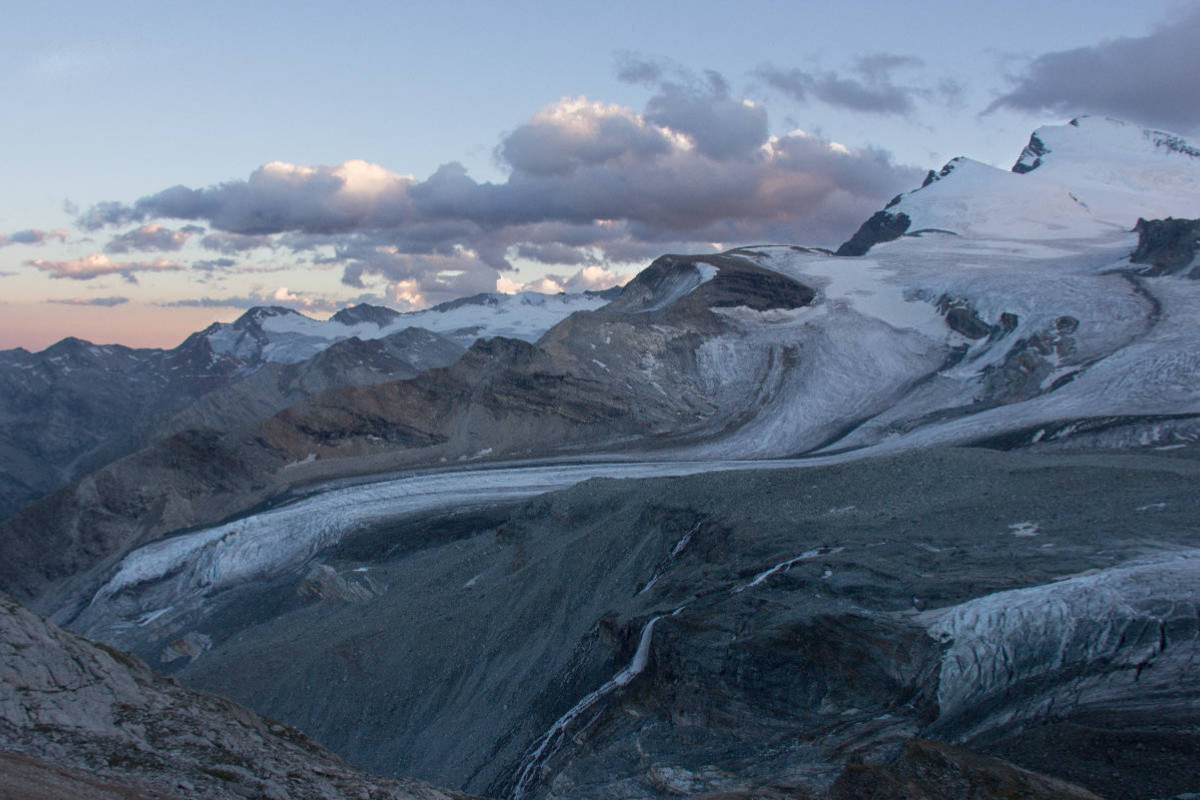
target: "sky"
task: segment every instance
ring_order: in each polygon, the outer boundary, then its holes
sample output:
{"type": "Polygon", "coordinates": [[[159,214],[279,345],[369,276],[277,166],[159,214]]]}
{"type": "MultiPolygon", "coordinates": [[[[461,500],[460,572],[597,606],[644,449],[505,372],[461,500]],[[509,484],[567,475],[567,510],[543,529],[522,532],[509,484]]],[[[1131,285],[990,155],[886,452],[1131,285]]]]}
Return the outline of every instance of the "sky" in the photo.
{"type": "Polygon", "coordinates": [[[213,321],[229,321],[253,305],[285,305],[319,318],[359,301],[408,310],[482,291],[573,291],[618,285],[664,252],[705,252],[765,242],[835,247],[894,195],[918,186],[926,171],[960,154],[1008,169],[1036,127],[1100,113],[1200,139],[1200,2],[1084,0],[1024,2],[719,2],[496,3],[320,2],[97,3],[46,1],[9,7],[0,35],[0,346],[40,349],[70,334],[99,343],[170,347],[213,321]]]}

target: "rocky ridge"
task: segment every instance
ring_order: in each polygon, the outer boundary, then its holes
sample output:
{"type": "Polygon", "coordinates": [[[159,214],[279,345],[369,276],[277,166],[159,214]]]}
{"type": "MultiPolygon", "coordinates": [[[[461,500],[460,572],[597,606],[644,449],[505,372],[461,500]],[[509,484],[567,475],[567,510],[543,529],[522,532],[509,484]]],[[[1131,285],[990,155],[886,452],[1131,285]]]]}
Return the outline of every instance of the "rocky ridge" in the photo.
{"type": "Polygon", "coordinates": [[[161,798],[223,798],[386,800],[466,800],[466,795],[438,790],[422,782],[367,776],[293,729],[218,697],[186,689],[174,680],[150,670],[139,659],[82,639],[23,609],[10,598],[0,595],[0,750],[0,788],[7,797],[19,797],[18,791],[35,791],[40,798],[78,790],[88,797],[161,798]]]}

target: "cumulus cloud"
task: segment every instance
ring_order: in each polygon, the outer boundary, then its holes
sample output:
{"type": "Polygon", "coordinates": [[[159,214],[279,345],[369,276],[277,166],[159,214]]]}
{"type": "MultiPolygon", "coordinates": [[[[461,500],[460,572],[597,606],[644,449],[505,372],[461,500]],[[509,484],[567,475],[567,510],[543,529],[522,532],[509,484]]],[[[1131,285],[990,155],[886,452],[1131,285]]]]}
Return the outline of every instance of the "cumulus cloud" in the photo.
{"type": "Polygon", "coordinates": [[[127,282],[137,283],[135,273],[144,272],[178,271],[184,269],[180,263],[161,259],[145,262],[113,262],[103,253],[94,253],[78,259],[54,261],[43,259],[28,260],[26,264],[46,273],[52,278],[59,279],[89,280],[107,275],[120,274],[127,282]]]}
{"type": "Polygon", "coordinates": [[[68,237],[67,231],[62,229],[47,231],[36,229],[27,229],[6,235],[0,235],[0,247],[19,244],[30,245],[39,245],[55,239],[65,243],[68,237]]]}
{"type": "Polygon", "coordinates": [[[333,233],[375,227],[404,214],[407,201],[407,188],[414,182],[411,176],[395,175],[382,167],[357,159],[335,166],[306,166],[273,161],[254,171],[246,181],[233,181],[199,190],[176,186],[142,198],[130,206],[111,201],[96,204],[78,220],[82,227],[93,231],[105,226],[138,223],[155,218],[166,218],[207,221],[213,228],[230,233],[257,235],[294,230],[321,233],[333,233]]]}
{"type": "MultiPolygon", "coordinates": [[[[924,62],[917,57],[883,53],[860,57],[854,61],[847,75],[829,71],[808,71],[797,68],[785,70],[768,63],[758,69],[755,74],[772,87],[795,101],[805,103],[815,99],[830,105],[861,112],[902,115],[911,113],[915,108],[917,99],[930,95],[922,88],[896,83],[892,74],[898,70],[920,68],[924,62]]],[[[960,93],[962,89],[952,82],[943,82],[943,93],[960,93]]]]}
{"type": "MultiPolygon", "coordinates": [[[[922,171],[895,164],[889,153],[876,149],[851,150],[799,131],[780,137],[769,136],[765,108],[735,96],[724,78],[714,71],[695,76],[674,67],[627,63],[625,76],[651,82],[654,92],[643,111],[575,96],[551,103],[504,137],[494,152],[509,176],[501,182],[477,182],[460,163],[445,163],[424,181],[358,160],[335,166],[302,166],[273,161],[244,179],[202,188],[172,187],[127,204],[107,202],[89,208],[78,220],[84,228],[154,224],[159,219],[181,219],[209,228],[200,245],[226,257],[270,246],[304,254],[313,266],[341,265],[343,284],[383,291],[395,302],[416,304],[495,289],[497,279],[522,261],[584,270],[645,261],[667,251],[712,250],[710,243],[789,242],[836,246],[887,199],[919,182],[922,171]]],[[[885,76],[907,63],[893,58],[860,63],[863,75],[885,76]]],[[[210,258],[205,270],[233,267],[210,258]]],[[[553,278],[553,284],[566,286],[572,278],[553,278]]]]}
{"type": "Polygon", "coordinates": [[[1006,107],[1035,112],[1051,112],[1065,116],[1088,112],[1113,115],[1149,124],[1188,129],[1200,125],[1200,49],[1196,44],[1200,36],[1200,8],[1194,8],[1143,36],[1112,39],[1093,46],[1046,53],[1032,60],[1014,79],[1013,89],[995,100],[986,111],[1006,107]]]}
{"type": "Polygon", "coordinates": [[[667,131],[648,122],[628,108],[576,98],[563,100],[538,112],[531,121],[519,127],[506,138],[497,150],[498,158],[517,172],[532,175],[561,175],[580,167],[602,164],[620,159],[633,160],[646,159],[669,152],[673,143],[667,131]]]}
{"type": "Polygon", "coordinates": [[[176,230],[157,223],[150,223],[119,235],[108,242],[104,248],[107,253],[122,254],[132,251],[150,251],[171,252],[180,250],[194,233],[203,233],[205,229],[199,226],[188,225],[176,230]]]}
{"type": "Polygon", "coordinates": [[[80,298],[48,299],[46,303],[77,306],[89,306],[112,307],[129,302],[129,298],[118,296],[111,296],[109,297],[80,298]]]}
{"type": "Polygon", "coordinates": [[[508,294],[526,291],[532,291],[553,294],[564,292],[601,291],[618,286],[623,286],[635,277],[636,272],[622,272],[598,265],[581,268],[571,276],[549,274],[530,282],[519,282],[502,275],[497,279],[496,291],[508,294]]]}
{"type": "Polygon", "coordinates": [[[731,97],[728,83],[720,73],[707,70],[703,81],[686,83],[667,81],[660,84],[659,91],[648,101],[645,111],[645,119],[665,128],[681,132],[690,138],[701,153],[715,159],[743,158],[749,156],[768,139],[768,123],[766,109],[752,102],[731,97]]]}

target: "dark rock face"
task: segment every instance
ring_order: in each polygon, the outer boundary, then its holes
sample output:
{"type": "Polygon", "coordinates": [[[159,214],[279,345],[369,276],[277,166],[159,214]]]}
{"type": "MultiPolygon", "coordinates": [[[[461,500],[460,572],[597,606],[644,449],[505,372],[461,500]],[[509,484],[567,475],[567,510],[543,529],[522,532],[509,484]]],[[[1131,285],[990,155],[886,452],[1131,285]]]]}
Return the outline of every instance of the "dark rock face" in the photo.
{"type": "Polygon", "coordinates": [[[1041,165],[1041,157],[1049,153],[1049,150],[1036,133],[1030,136],[1029,144],[1025,147],[1011,171],[1018,174],[1027,174],[1041,165]]]}
{"type": "Polygon", "coordinates": [[[816,294],[811,288],[777,273],[760,267],[740,257],[721,254],[696,256],[665,255],[657,259],[625,286],[618,298],[603,310],[605,314],[620,313],[638,314],[659,311],[670,306],[670,313],[677,316],[709,309],[742,306],[758,311],[799,308],[810,304],[816,294]],[[710,280],[704,280],[696,265],[702,264],[717,269],[710,280]]]}
{"type": "MultiPolygon", "coordinates": [[[[1047,381],[1053,376],[1056,364],[1074,354],[1076,346],[1074,334],[1078,327],[1078,320],[1068,315],[1057,319],[1054,324],[1027,337],[1016,340],[1005,355],[1004,360],[985,371],[986,395],[995,403],[1008,403],[1030,398],[1048,390],[1052,391],[1071,379],[1071,374],[1062,376],[1063,382],[1054,381],[1047,385],[1047,381]]],[[[992,332],[998,334],[1002,328],[992,332]]]]}
{"type": "Polygon", "coordinates": [[[1003,798],[1021,798],[1025,800],[1100,800],[1097,796],[1084,788],[1028,771],[994,758],[980,756],[936,741],[916,740],[905,745],[902,756],[895,762],[884,766],[850,766],[834,783],[829,792],[829,800],[999,800],[1003,798]]]}
{"type": "Polygon", "coordinates": [[[863,256],[876,244],[895,240],[904,234],[911,225],[911,219],[903,212],[894,213],[885,211],[879,211],[866,221],[851,238],[840,246],[835,253],[839,256],[863,256]]]}
{"type": "Polygon", "coordinates": [[[364,303],[342,309],[330,317],[331,321],[351,326],[366,322],[373,323],[378,327],[382,328],[392,323],[400,316],[399,312],[389,308],[364,303]]]}
{"type": "Polygon", "coordinates": [[[1197,263],[1197,254],[1200,250],[1200,220],[1168,218],[1164,220],[1151,220],[1139,219],[1135,228],[1139,235],[1138,246],[1130,257],[1131,263],[1148,265],[1141,273],[1148,276],[1185,275],[1192,279],[1200,279],[1200,267],[1197,263]]]}
{"type": "Polygon", "coordinates": [[[216,696],[195,692],[152,670],[135,657],[83,640],[22,608],[10,598],[0,595],[0,748],[11,753],[0,756],[0,792],[15,799],[33,787],[30,798],[79,797],[134,800],[173,797],[246,798],[371,798],[395,800],[467,800],[460,794],[441,791],[417,781],[373,778],[358,771],[298,732],[216,696]]]}

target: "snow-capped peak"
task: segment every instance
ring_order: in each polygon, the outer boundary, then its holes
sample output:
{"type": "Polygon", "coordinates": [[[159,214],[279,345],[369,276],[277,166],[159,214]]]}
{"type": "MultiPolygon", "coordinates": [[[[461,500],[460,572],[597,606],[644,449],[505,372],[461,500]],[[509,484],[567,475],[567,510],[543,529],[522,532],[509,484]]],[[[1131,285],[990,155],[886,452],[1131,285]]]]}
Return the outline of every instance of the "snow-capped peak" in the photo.
{"type": "Polygon", "coordinates": [[[1180,136],[1169,132],[1143,128],[1127,122],[1110,118],[1085,116],[1074,119],[1066,125],[1042,127],[1035,131],[1012,170],[1019,174],[1029,173],[1049,162],[1052,170],[1067,161],[1106,162],[1143,162],[1147,159],[1161,159],[1166,166],[1179,166],[1177,160],[1200,160],[1200,148],[1191,145],[1180,136]]]}
{"type": "MultiPolygon", "coordinates": [[[[936,230],[973,238],[1019,240],[1084,239],[1132,230],[1139,218],[1200,217],[1200,150],[1176,135],[1106,118],[1081,117],[1064,126],[1046,126],[1035,131],[1011,172],[966,157],[955,158],[938,172],[931,171],[920,188],[894,199],[885,210],[887,218],[901,221],[906,234],[936,230]]],[[[874,237],[874,242],[895,238],[893,229],[887,237],[874,237]]],[[[877,223],[874,228],[895,228],[877,223]]]]}

